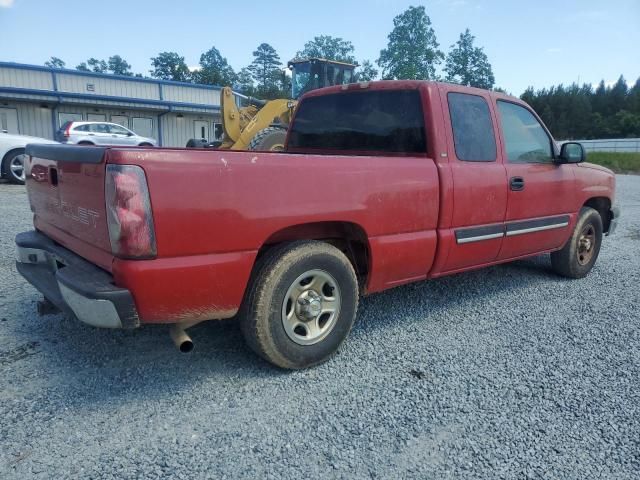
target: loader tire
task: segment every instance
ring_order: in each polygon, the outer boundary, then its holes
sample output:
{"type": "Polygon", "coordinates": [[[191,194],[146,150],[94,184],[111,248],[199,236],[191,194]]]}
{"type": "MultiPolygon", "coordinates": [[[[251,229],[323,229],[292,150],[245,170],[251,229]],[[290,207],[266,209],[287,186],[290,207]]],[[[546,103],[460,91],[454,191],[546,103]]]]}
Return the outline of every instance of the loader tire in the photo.
{"type": "Polygon", "coordinates": [[[248,150],[257,151],[284,151],[284,147],[287,133],[285,129],[274,127],[267,127],[257,133],[249,143],[248,150]]]}

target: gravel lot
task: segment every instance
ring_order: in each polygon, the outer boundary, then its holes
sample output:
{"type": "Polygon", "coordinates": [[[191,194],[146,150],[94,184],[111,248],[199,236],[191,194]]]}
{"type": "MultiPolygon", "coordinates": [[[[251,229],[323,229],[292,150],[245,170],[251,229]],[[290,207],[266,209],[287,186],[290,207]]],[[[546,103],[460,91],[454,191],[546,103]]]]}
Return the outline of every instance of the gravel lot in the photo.
{"type": "Polygon", "coordinates": [[[364,299],[353,335],[333,361],[308,371],[285,373],[272,368],[248,351],[234,322],[212,322],[191,329],[197,350],[187,356],[175,351],[164,327],[149,327],[130,332],[97,330],[59,315],[39,318],[34,311],[38,293],[15,272],[13,235],[31,227],[25,188],[1,183],[0,187],[0,478],[329,478],[639,478],[640,470],[640,176],[618,176],[618,200],[625,216],[615,236],[606,239],[594,271],[583,281],[567,281],[551,274],[548,256],[400,288],[364,299]]]}

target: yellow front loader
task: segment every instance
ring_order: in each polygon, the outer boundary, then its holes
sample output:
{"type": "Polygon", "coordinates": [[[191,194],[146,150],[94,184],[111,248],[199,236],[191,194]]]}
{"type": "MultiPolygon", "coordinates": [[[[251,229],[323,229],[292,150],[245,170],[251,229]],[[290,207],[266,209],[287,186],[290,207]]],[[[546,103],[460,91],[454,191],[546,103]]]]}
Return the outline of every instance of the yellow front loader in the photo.
{"type": "MultiPolygon", "coordinates": [[[[234,93],[230,87],[226,87],[222,89],[220,105],[224,135],[219,149],[238,150],[281,151],[284,147],[287,129],[297,102],[289,99],[280,99],[265,101],[234,93]],[[236,101],[236,97],[243,99],[248,106],[239,107],[236,101]]],[[[296,99],[308,91],[332,85],[348,84],[354,82],[354,70],[357,65],[318,58],[291,60],[288,65],[292,73],[292,98],[296,99]]]]}

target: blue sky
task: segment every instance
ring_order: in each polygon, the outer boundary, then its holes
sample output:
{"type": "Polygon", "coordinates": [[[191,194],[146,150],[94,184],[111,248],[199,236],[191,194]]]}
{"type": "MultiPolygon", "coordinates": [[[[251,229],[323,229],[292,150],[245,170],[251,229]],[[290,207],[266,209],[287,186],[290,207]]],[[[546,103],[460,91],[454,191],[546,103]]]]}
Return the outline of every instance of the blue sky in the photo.
{"type": "Polygon", "coordinates": [[[91,56],[105,58],[118,53],[133,65],[133,71],[148,73],[151,57],[162,51],[176,51],[185,57],[188,65],[197,65],[200,54],[215,45],[237,70],[251,63],[253,50],[264,41],[275,47],[284,63],[313,36],[323,34],[343,37],[353,42],[358,60],[377,59],[380,49],[385,48],[394,17],[410,5],[425,5],[442,49],[446,50],[468,26],[491,60],[498,86],[518,95],[529,85],[539,88],[559,83],[613,81],[622,73],[630,84],[640,76],[640,0],[525,0],[429,0],[425,1],[357,0],[290,1],[286,0],[238,1],[196,0],[169,1],[143,0],[92,2],[72,0],[0,0],[0,61],[41,64],[51,56],[62,57],[70,68],[91,56]]]}

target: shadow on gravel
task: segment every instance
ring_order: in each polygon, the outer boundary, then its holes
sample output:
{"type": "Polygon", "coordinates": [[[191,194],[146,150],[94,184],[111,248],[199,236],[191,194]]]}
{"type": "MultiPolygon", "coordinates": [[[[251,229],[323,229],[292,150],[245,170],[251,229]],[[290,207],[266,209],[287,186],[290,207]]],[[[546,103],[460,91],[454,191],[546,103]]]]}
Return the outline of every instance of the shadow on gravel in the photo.
{"type": "Polygon", "coordinates": [[[387,328],[398,321],[403,321],[397,317],[412,318],[427,322],[437,322],[447,318],[444,314],[452,308],[463,308],[468,303],[481,304],[491,303],[492,298],[502,297],[506,294],[517,295],[521,290],[543,284],[566,281],[552,272],[548,254],[540,256],[427,281],[401,286],[366,298],[361,302],[358,319],[352,333],[356,338],[363,330],[367,334],[372,330],[387,328]],[[385,312],[395,312],[385,316],[385,312]]]}
{"type": "MultiPolygon", "coordinates": [[[[64,386],[74,391],[72,402],[80,404],[122,402],[138,399],[151,400],[155,397],[178,394],[196,388],[216,388],[217,384],[245,382],[252,379],[265,382],[286,381],[292,374],[272,367],[252,353],[245,345],[237,324],[232,320],[205,322],[188,330],[195,343],[195,351],[187,355],[179,353],[169,338],[167,326],[151,326],[132,331],[119,331],[96,329],[59,315],[37,318],[34,309],[34,301],[24,306],[20,313],[30,325],[6,324],[16,342],[22,344],[37,341],[38,353],[30,358],[41,364],[51,385],[64,386]]],[[[382,335],[398,322],[416,320],[433,324],[449,321],[441,314],[451,307],[460,308],[470,301],[481,305],[496,296],[545,283],[561,280],[551,272],[548,257],[543,256],[445,278],[401,287],[364,299],[350,340],[355,341],[372,331],[382,335]]],[[[11,360],[24,361],[22,352],[11,352],[11,360]]]]}

